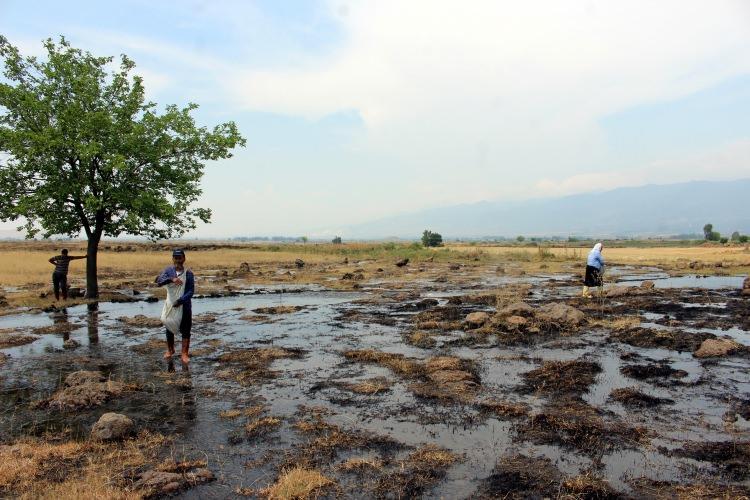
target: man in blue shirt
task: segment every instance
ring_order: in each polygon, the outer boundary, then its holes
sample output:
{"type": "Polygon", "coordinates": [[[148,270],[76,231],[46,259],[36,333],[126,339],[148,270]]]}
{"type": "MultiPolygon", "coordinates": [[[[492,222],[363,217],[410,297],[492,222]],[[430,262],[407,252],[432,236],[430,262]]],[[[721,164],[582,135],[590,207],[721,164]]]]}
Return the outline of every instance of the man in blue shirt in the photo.
{"type": "Polygon", "coordinates": [[[592,296],[589,292],[589,287],[599,287],[603,285],[603,278],[604,260],[601,253],[603,248],[603,244],[599,242],[594,245],[587,258],[587,263],[582,297],[591,298],[592,296]]]}
{"type": "Polygon", "coordinates": [[[182,337],[181,360],[186,365],[189,361],[189,350],[192,322],[192,306],[191,299],[194,293],[194,276],[191,270],[183,267],[186,259],[185,252],[181,249],[175,249],[172,254],[173,265],[166,267],[156,279],[157,286],[168,285],[167,297],[161,319],[165,320],[165,314],[175,308],[182,308],[180,321],[178,327],[174,327],[170,331],[170,326],[165,322],[166,329],[167,349],[164,355],[164,359],[168,359],[175,354],[174,337],[178,330],[182,337]]]}

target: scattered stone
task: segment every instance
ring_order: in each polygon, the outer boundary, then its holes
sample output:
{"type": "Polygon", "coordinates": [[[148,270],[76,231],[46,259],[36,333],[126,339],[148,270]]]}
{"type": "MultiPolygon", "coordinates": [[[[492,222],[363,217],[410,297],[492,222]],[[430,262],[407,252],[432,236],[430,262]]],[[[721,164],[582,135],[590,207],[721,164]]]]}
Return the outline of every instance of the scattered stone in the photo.
{"type": "Polygon", "coordinates": [[[655,288],[655,284],[654,281],[650,280],[646,280],[641,283],[640,287],[644,289],[651,290],[655,288]]]}
{"type": "Polygon", "coordinates": [[[299,259],[295,259],[295,266],[299,269],[300,269],[304,268],[305,264],[305,262],[301,259],[297,258],[299,259]]]}
{"type": "Polygon", "coordinates": [[[92,428],[91,433],[92,439],[103,441],[113,441],[122,439],[132,433],[134,429],[134,424],[132,420],[126,416],[118,413],[109,412],[102,415],[92,428]]]}
{"type": "Polygon", "coordinates": [[[142,474],[140,478],[134,485],[134,489],[142,491],[146,497],[154,497],[174,494],[183,489],[214,480],[215,478],[213,474],[210,470],[203,468],[195,468],[181,473],[156,470],[151,470],[142,474]]]}
{"type": "Polygon", "coordinates": [[[524,302],[519,301],[508,305],[504,307],[498,311],[498,315],[505,316],[516,316],[531,317],[535,315],[535,311],[533,307],[528,304],[524,302]]]}
{"type": "Polygon", "coordinates": [[[512,329],[518,329],[523,327],[527,325],[528,321],[525,317],[521,316],[514,315],[505,319],[506,326],[512,329]]]}
{"type": "Polygon", "coordinates": [[[251,271],[250,264],[246,262],[242,262],[239,267],[238,270],[239,273],[248,273],[251,271]]]}
{"type": "Polygon", "coordinates": [[[576,327],[585,321],[585,314],[576,308],[563,303],[552,303],[540,306],[536,314],[536,318],[543,322],[552,323],[561,327],[576,327]]]}
{"type": "Polygon", "coordinates": [[[395,262],[395,265],[398,267],[402,267],[406,266],[409,262],[409,260],[408,258],[404,258],[395,262]]]}
{"type": "Polygon", "coordinates": [[[73,339],[66,339],[63,344],[63,348],[68,349],[74,349],[80,346],[80,342],[77,341],[73,339]]]}
{"type": "Polygon", "coordinates": [[[721,339],[708,339],[704,340],[698,349],[693,353],[694,357],[699,358],[718,357],[725,356],[745,350],[745,347],[733,340],[720,338],[721,339]]]}
{"type": "Polygon", "coordinates": [[[749,296],[750,298],[750,276],[747,276],[743,282],[743,287],[741,291],[741,295],[744,296],[749,296]]]}
{"type": "Polygon", "coordinates": [[[466,316],[465,321],[469,326],[474,327],[479,327],[486,323],[489,319],[489,315],[485,312],[472,312],[466,316]]]}
{"type": "Polygon", "coordinates": [[[364,279],[364,275],[361,273],[355,273],[347,272],[342,276],[341,280],[348,281],[360,281],[364,279]]]}

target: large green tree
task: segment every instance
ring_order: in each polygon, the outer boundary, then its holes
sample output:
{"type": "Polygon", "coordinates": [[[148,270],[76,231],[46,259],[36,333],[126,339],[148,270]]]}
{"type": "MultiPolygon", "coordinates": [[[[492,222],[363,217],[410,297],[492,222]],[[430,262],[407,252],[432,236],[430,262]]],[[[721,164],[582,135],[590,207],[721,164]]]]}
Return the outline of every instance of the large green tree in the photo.
{"type": "Polygon", "coordinates": [[[0,79],[0,220],[24,220],[20,228],[31,238],[40,233],[46,238],[55,235],[80,236],[83,232],[88,240],[87,279],[87,297],[98,297],[97,250],[103,236],[140,235],[155,239],[178,237],[196,226],[198,220],[208,222],[211,214],[209,209],[192,207],[201,193],[199,185],[205,161],[231,157],[231,149],[246,144],[233,121],[209,128],[197,127],[191,113],[198,105],[190,104],[182,109],[172,104],[159,111],[155,103],[146,101],[142,79],[131,73],[136,64],[123,54],[117,64],[112,57],[98,57],[71,46],[62,36],[58,42],[45,40],[46,58],[25,57],[4,37],[0,36],[0,57],[4,65],[4,79],[0,79]]]}

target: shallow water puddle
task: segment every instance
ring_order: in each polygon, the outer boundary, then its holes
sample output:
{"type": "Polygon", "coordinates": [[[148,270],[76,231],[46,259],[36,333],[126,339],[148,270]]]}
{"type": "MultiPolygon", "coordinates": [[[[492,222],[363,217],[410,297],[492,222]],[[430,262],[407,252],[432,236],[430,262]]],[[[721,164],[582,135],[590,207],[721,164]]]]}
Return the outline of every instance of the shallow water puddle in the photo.
{"type": "MultiPolygon", "coordinates": [[[[432,331],[434,347],[422,348],[404,343],[404,335],[414,330],[415,311],[448,308],[448,298],[477,293],[473,286],[422,289],[420,283],[408,282],[393,290],[373,283],[365,284],[360,292],[334,292],[310,288],[296,293],[244,293],[236,297],[196,299],[193,341],[194,356],[187,371],[163,360],[162,328],[133,326],[117,318],[158,318],[162,303],[101,303],[95,312],[81,305],[56,313],[22,314],[0,318],[0,327],[32,332],[53,327],[33,343],[1,350],[7,354],[0,383],[0,427],[3,439],[68,427],[82,437],[103,411],[119,411],[132,417],[137,425],[175,436],[174,451],[184,458],[206,457],[218,480],[182,493],[185,498],[233,498],[236,487],[266,487],[284,461],[307,449],[311,440],[295,426],[308,415],[303,408],[317,407],[328,424],[387,437],[403,446],[336,447],[332,455],[313,455],[313,464],[345,486],[344,495],[377,496],[371,490],[357,490],[358,480],[335,467],[349,457],[378,457],[393,465],[423,444],[437,444],[461,457],[444,475],[417,491],[432,497],[470,497],[492,473],[498,458],[519,454],[547,457],[564,475],[573,476],[593,470],[621,492],[631,492],[627,478],[645,476],[653,479],[694,482],[698,476],[694,461],[667,453],[688,441],[747,439],[745,419],[727,425],[726,414],[750,394],[748,357],[732,357],[706,362],[695,359],[690,352],[632,346],[614,339],[605,327],[585,327],[573,334],[542,336],[527,343],[503,345],[500,333],[479,338],[460,328],[432,331]],[[472,361],[480,382],[475,394],[465,400],[420,396],[416,387],[425,377],[396,371],[399,366],[347,360],[344,351],[369,349],[405,357],[406,362],[423,367],[432,357],[449,355],[472,361]],[[78,369],[99,370],[114,379],[138,384],[140,389],[97,407],[66,414],[32,408],[32,403],[52,395],[67,374],[78,369]],[[528,373],[552,362],[590,362],[598,367],[589,386],[579,395],[549,393],[545,387],[532,391],[524,389],[528,373]],[[220,355],[250,349],[301,349],[301,356],[279,354],[249,383],[236,376],[247,366],[223,362],[220,355]],[[221,418],[221,411],[250,408],[265,404],[262,415],[278,417],[281,421],[263,435],[248,437],[244,428],[249,418],[221,418]],[[596,434],[603,444],[600,449],[586,445],[575,435],[550,436],[545,427],[560,424],[596,434]],[[612,399],[613,391],[628,389],[664,401],[651,407],[632,407],[612,399]],[[524,405],[527,413],[511,416],[493,413],[481,405],[489,400],[524,405]],[[648,430],[643,442],[611,438],[607,433],[640,427],[648,430]],[[570,398],[570,405],[592,412],[585,422],[575,415],[557,414],[555,405],[570,398]],[[371,394],[354,392],[346,384],[379,380],[385,387],[371,394]],[[62,344],[71,338],[81,346],[65,349],[62,344]],[[418,302],[429,297],[439,299],[432,307],[418,302]],[[300,306],[295,312],[281,306],[300,306]],[[636,379],[624,373],[645,374],[636,379]],[[416,292],[404,299],[399,293],[416,292]]],[[[539,291],[549,282],[570,280],[570,274],[538,277],[486,277],[483,287],[531,282],[533,293],[527,299],[535,305],[577,295],[579,288],[565,285],[539,291]]],[[[658,297],[626,314],[637,314],[656,331],[706,331],[691,327],[692,315],[672,326],[654,323],[674,313],[657,311],[670,297],[658,297]]],[[[706,298],[724,306],[711,309],[712,316],[729,322],[738,309],[728,291],[706,298]]],[[[750,334],[739,326],[725,330],[708,329],[713,334],[730,336],[750,346],[750,334]]],[[[462,317],[474,310],[492,311],[493,307],[468,302],[458,305],[462,317]]],[[[701,305],[688,291],[676,291],[684,306],[701,305]]],[[[693,278],[715,291],[732,280],[709,281],[693,278]]],[[[591,318],[609,317],[603,312],[589,312],[591,318]]],[[[624,310],[631,306],[626,299],[617,306],[624,310]]],[[[710,471],[711,464],[700,462],[701,467],[710,471]]]]}

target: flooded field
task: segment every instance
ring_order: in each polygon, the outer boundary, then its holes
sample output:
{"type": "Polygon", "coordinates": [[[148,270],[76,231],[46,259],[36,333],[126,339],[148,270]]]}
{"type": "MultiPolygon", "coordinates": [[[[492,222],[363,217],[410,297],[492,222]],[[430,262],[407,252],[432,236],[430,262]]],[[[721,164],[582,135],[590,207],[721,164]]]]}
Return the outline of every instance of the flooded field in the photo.
{"type": "MultiPolygon", "coordinates": [[[[88,440],[92,426],[106,412],[122,413],[133,421],[136,432],[166,437],[150,458],[109,479],[111,486],[140,497],[176,493],[185,498],[226,498],[239,496],[283,496],[278,489],[297,478],[300,495],[367,498],[646,497],[659,498],[750,495],[750,298],[739,295],[744,276],[671,276],[657,268],[630,266],[611,270],[603,295],[588,300],[580,297],[579,277],[573,273],[514,275],[491,268],[436,265],[432,273],[415,269],[405,277],[356,279],[358,286],[339,291],[322,286],[276,286],[236,283],[231,294],[194,299],[193,356],[189,367],[163,359],[164,337],[158,322],[161,302],[112,302],[16,313],[0,317],[0,331],[5,332],[0,374],[0,440],[8,444],[36,438],[56,442],[88,440]],[[155,470],[175,475],[177,483],[144,480],[155,470]],[[94,372],[94,382],[79,382],[68,376],[79,371],[94,372]]],[[[37,481],[62,482],[84,465],[66,462],[55,474],[43,471],[37,481]]],[[[6,494],[19,494],[12,483],[4,485],[6,494]]]]}

